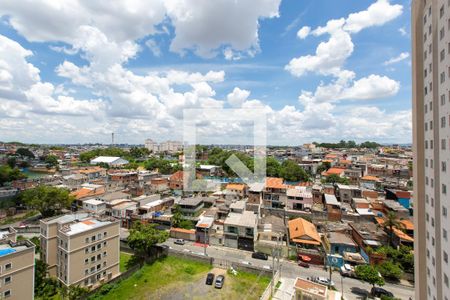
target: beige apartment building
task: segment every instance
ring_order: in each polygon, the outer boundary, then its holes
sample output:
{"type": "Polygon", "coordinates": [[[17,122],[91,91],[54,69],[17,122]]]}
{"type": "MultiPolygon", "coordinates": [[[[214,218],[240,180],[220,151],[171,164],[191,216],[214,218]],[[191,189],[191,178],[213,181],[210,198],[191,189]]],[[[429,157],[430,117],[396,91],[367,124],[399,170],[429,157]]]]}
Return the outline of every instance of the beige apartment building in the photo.
{"type": "Polygon", "coordinates": [[[19,300],[26,299],[34,299],[34,279],[35,257],[35,245],[27,240],[25,241],[15,242],[8,240],[4,240],[0,242],[0,299],[15,299],[19,300]]]}
{"type": "Polygon", "coordinates": [[[450,252],[450,245],[448,236],[450,229],[450,222],[448,214],[450,189],[450,0],[412,0],[412,45],[413,95],[413,139],[414,161],[413,172],[414,182],[415,266],[415,282],[416,292],[415,299],[450,300],[450,289],[449,285],[450,269],[448,256],[450,252]]]}
{"type": "Polygon", "coordinates": [[[120,250],[120,225],[118,221],[109,217],[98,217],[90,216],[85,213],[79,213],[41,220],[41,259],[45,261],[49,266],[49,275],[56,277],[67,286],[76,285],[90,288],[106,282],[120,274],[119,270],[120,250]]]}

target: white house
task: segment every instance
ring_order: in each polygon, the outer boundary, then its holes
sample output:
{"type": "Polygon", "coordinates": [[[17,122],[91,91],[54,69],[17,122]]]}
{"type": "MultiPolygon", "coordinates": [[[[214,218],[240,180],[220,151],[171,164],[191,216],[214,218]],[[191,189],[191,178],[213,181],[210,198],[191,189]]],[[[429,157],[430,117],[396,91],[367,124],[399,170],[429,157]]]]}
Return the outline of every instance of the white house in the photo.
{"type": "Polygon", "coordinates": [[[83,202],[83,209],[85,209],[87,211],[96,213],[100,213],[106,210],[106,203],[102,201],[94,199],[89,199],[84,201],[83,202]]]}
{"type": "Polygon", "coordinates": [[[94,164],[104,163],[108,164],[108,165],[113,167],[116,166],[120,166],[125,165],[129,163],[130,162],[126,160],[119,157],[101,156],[98,157],[90,161],[90,163],[96,165],[94,164]]]}

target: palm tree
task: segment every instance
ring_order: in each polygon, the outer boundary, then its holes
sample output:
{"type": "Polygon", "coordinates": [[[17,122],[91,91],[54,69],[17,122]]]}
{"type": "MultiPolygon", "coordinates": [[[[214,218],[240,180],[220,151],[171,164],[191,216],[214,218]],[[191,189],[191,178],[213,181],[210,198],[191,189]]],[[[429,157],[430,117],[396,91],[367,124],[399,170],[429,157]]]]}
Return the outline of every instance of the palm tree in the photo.
{"type": "Polygon", "coordinates": [[[396,213],[390,211],[385,217],[382,225],[384,229],[388,231],[389,244],[392,248],[393,244],[392,245],[393,240],[394,228],[400,229],[401,231],[404,227],[404,224],[398,219],[396,213]]]}

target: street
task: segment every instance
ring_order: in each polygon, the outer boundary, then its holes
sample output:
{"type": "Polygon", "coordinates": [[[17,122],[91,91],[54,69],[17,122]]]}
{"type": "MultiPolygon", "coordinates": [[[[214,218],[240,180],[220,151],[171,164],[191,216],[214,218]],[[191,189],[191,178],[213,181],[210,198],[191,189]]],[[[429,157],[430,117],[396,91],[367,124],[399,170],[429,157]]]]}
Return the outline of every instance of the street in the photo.
{"type": "MultiPolygon", "coordinates": [[[[221,259],[225,259],[232,262],[249,263],[255,266],[264,267],[272,266],[272,259],[271,255],[267,261],[255,259],[251,258],[251,252],[225,247],[209,246],[206,250],[206,254],[211,257],[221,259]]],[[[329,277],[329,272],[320,267],[312,266],[308,268],[299,267],[295,262],[280,259],[281,273],[281,280],[285,279],[286,282],[292,282],[297,277],[305,278],[315,276],[329,277]]],[[[365,282],[352,278],[342,277],[338,272],[333,272],[332,279],[335,282],[335,286],[340,292],[342,283],[345,298],[350,300],[355,299],[364,299],[363,293],[369,292],[372,286],[365,282]],[[359,291],[359,294],[353,293],[359,291]]],[[[406,286],[387,283],[382,287],[394,294],[398,298],[408,300],[410,296],[414,300],[414,288],[406,286]]],[[[164,244],[173,248],[181,251],[185,249],[197,254],[204,254],[204,248],[200,246],[196,245],[192,242],[186,241],[186,245],[180,245],[174,244],[174,239],[168,239],[164,244]]]]}

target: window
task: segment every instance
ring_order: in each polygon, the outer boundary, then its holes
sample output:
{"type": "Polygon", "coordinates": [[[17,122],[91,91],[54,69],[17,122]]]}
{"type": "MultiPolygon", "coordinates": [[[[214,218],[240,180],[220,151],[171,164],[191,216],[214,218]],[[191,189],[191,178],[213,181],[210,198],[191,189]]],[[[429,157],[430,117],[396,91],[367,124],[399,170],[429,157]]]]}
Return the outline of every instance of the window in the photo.
{"type": "Polygon", "coordinates": [[[95,235],[91,237],[91,241],[95,241],[96,240],[96,236],[95,235]]]}
{"type": "MultiPolygon", "coordinates": [[[[430,121],[430,127],[429,125],[431,131],[433,128],[433,121],[430,121]]],[[[431,107],[431,106],[430,105],[430,107],[431,107]]],[[[431,109],[430,108],[430,110],[431,110],[431,109]]]]}
{"type": "Polygon", "coordinates": [[[103,235],[105,238],[107,236],[107,232],[104,232],[103,235]]]}
{"type": "Polygon", "coordinates": [[[443,230],[443,237],[446,241],[447,239],[447,232],[444,228],[443,230]]]}
{"type": "Polygon", "coordinates": [[[98,254],[97,256],[97,260],[100,260],[101,258],[101,254],[98,254]]]}
{"type": "Polygon", "coordinates": [[[449,280],[448,276],[444,273],[444,282],[447,287],[449,287],[449,280]]]}
{"type": "Polygon", "coordinates": [[[446,162],[444,161],[442,162],[441,163],[441,168],[442,172],[446,172],[446,162]]]}
{"type": "Polygon", "coordinates": [[[442,62],[445,58],[445,50],[442,50],[440,53],[440,61],[442,62]]]}
{"type": "Polygon", "coordinates": [[[85,243],[89,243],[89,238],[85,238],[85,243]]]}
{"type": "Polygon", "coordinates": [[[448,253],[445,251],[443,251],[443,259],[445,263],[448,263],[448,253]]]}
{"type": "Polygon", "coordinates": [[[440,31],[440,40],[442,40],[444,38],[445,34],[445,29],[443,26],[440,31]]]}
{"type": "Polygon", "coordinates": [[[99,241],[102,237],[103,236],[99,233],[97,236],[97,238],[99,241]]]}
{"type": "Polygon", "coordinates": [[[447,193],[447,189],[445,184],[442,184],[442,193],[445,194],[447,193]]]}
{"type": "Polygon", "coordinates": [[[89,269],[85,269],[85,275],[88,275],[89,273],[89,269]]]}
{"type": "Polygon", "coordinates": [[[441,117],[441,128],[445,128],[446,124],[446,117],[444,116],[445,117],[441,117]]]}
{"type": "Polygon", "coordinates": [[[441,84],[445,82],[445,76],[446,78],[445,73],[446,72],[442,72],[440,75],[440,82],[441,84]]]}
{"type": "Polygon", "coordinates": [[[425,125],[425,131],[429,130],[428,129],[428,124],[426,121],[424,125],[425,125]]]}
{"type": "Polygon", "coordinates": [[[442,94],[440,98],[441,100],[441,105],[445,105],[445,94],[442,94]]]}
{"type": "Polygon", "coordinates": [[[11,276],[6,277],[4,279],[4,283],[5,285],[11,283],[11,279],[12,281],[11,276]]]}
{"type": "Polygon", "coordinates": [[[85,261],[85,264],[88,264],[89,260],[87,259],[85,259],[84,263],[85,261]]]}
{"type": "Polygon", "coordinates": [[[4,292],[4,297],[6,298],[11,296],[11,292],[12,291],[8,290],[4,292]]]}
{"type": "Polygon", "coordinates": [[[5,270],[10,270],[12,268],[12,264],[10,263],[9,263],[5,265],[5,270]]]}
{"type": "Polygon", "coordinates": [[[107,252],[105,250],[103,253],[103,257],[106,257],[107,256],[107,252]]]}
{"type": "Polygon", "coordinates": [[[446,139],[442,139],[441,142],[441,149],[444,150],[446,149],[446,139]]]}
{"type": "Polygon", "coordinates": [[[444,14],[444,5],[442,5],[440,9],[440,18],[442,18],[444,14]]]}
{"type": "Polygon", "coordinates": [[[444,217],[447,217],[447,209],[444,205],[442,208],[442,213],[444,217]]]}
{"type": "Polygon", "coordinates": [[[91,263],[95,261],[95,256],[92,256],[90,260],[91,260],[91,263]]]}
{"type": "Polygon", "coordinates": [[[85,253],[86,255],[89,251],[89,248],[85,248],[85,253]]]}
{"type": "Polygon", "coordinates": [[[94,245],[93,247],[92,245],[91,250],[91,252],[94,252],[96,250],[94,245]]]}

